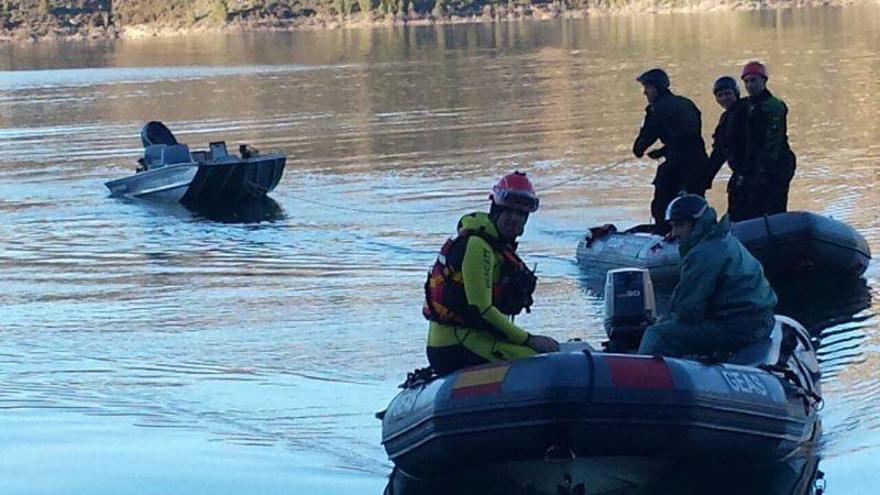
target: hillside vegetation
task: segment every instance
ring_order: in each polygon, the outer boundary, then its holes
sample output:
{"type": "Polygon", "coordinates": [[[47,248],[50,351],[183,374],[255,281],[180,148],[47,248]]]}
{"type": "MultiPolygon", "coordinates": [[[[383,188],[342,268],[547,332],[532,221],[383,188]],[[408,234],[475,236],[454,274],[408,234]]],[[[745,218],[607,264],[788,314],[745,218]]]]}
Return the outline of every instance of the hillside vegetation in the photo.
{"type": "Polygon", "coordinates": [[[7,39],[31,39],[61,37],[102,38],[130,34],[150,34],[229,29],[287,29],[317,27],[335,27],[358,23],[388,23],[454,21],[478,18],[488,20],[528,17],[544,18],[565,15],[574,17],[591,14],[615,12],[661,12],[772,8],[834,3],[850,3],[850,0],[529,0],[205,0],[0,0],[0,37],[7,39]]]}

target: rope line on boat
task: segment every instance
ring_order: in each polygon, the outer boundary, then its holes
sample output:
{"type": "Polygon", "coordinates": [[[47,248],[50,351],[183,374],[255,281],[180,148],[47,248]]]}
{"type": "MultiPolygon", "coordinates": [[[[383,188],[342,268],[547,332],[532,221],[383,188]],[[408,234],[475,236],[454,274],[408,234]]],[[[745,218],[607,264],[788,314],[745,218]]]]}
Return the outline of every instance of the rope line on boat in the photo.
{"type": "MultiPolygon", "coordinates": [[[[787,366],[778,364],[770,365],[759,365],[758,368],[781,377],[791,383],[802,398],[804,402],[805,410],[813,409],[818,412],[824,408],[824,400],[813,388],[812,384],[805,378],[802,380],[800,376],[787,366]]],[[[805,377],[809,370],[804,370],[800,362],[795,359],[795,362],[801,372],[805,377]]]]}
{"type": "Polygon", "coordinates": [[[574,177],[570,179],[564,180],[551,185],[545,188],[541,188],[541,192],[552,191],[561,187],[567,185],[579,182],[593,175],[613,169],[627,162],[630,158],[623,158],[619,160],[598,168],[590,170],[587,174],[574,177]]]}
{"type": "MultiPolygon", "coordinates": [[[[310,199],[297,195],[292,195],[291,198],[298,201],[326,208],[352,212],[372,214],[405,215],[423,215],[464,210],[484,203],[485,200],[475,200],[467,202],[465,205],[456,207],[431,209],[427,210],[412,210],[406,211],[382,209],[358,208],[323,202],[310,199]]],[[[547,187],[541,189],[542,193],[552,191],[564,186],[582,181],[595,174],[607,171],[617,167],[626,162],[629,158],[624,158],[607,165],[591,170],[586,174],[578,176],[555,183],[547,187]]]]}
{"type": "MultiPolygon", "coordinates": [[[[423,215],[443,212],[458,211],[466,208],[466,205],[461,207],[425,210],[409,211],[386,210],[349,207],[312,200],[299,196],[290,196],[295,200],[321,207],[333,209],[360,213],[377,214],[416,215],[423,215]]],[[[476,200],[468,203],[476,205],[476,200]]],[[[482,199],[479,203],[483,203],[482,199]]]]}

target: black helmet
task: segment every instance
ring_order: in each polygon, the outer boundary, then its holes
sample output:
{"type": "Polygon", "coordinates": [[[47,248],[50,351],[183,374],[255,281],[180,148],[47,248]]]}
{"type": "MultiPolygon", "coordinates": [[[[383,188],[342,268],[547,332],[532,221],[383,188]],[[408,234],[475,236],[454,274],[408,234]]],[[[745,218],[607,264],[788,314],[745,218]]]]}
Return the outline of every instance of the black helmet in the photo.
{"type": "Polygon", "coordinates": [[[665,213],[665,221],[677,221],[688,220],[695,221],[701,217],[708,207],[708,204],[703,197],[693,194],[684,194],[674,199],[668,206],[665,213]]]}
{"type": "Polygon", "coordinates": [[[729,76],[722,76],[716,80],[713,86],[713,94],[716,94],[721,91],[726,90],[733,90],[738,98],[740,94],[737,82],[735,79],[729,76]]]}
{"type": "Polygon", "coordinates": [[[666,72],[659,68],[655,68],[645,72],[639,76],[636,80],[641,83],[653,86],[658,89],[668,90],[670,84],[670,80],[666,72]]]}

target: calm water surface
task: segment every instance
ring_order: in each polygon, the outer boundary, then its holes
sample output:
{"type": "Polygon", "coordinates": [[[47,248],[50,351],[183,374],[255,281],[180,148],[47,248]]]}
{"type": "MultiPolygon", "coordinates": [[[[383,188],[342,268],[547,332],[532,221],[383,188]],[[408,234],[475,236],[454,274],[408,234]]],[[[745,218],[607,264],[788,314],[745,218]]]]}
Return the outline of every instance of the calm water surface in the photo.
{"type": "MultiPolygon", "coordinates": [[[[790,105],[790,139],[800,161],[790,206],[835,216],[857,228],[880,254],[880,132],[876,123],[880,110],[880,6],[759,13],[626,17],[564,21],[132,41],[0,46],[0,379],[0,494],[381,493],[390,469],[373,415],[389,401],[407,370],[423,365],[426,324],[419,313],[425,271],[462,213],[484,208],[487,189],[496,176],[516,168],[529,171],[542,195],[542,208],[529,224],[521,249],[541,274],[535,311],[520,320],[525,327],[561,338],[601,339],[601,301],[585,285],[574,261],[575,245],[586,227],[606,220],[628,225],[647,220],[654,164],[627,157],[645,105],[634,75],[654,65],[668,67],[677,91],[692,97],[702,107],[707,140],[719,114],[709,89],[715,78],[758,56],[771,66],[771,88],[790,105]],[[129,174],[140,151],[138,132],[144,120],[163,120],[192,148],[220,139],[289,154],[288,170],[267,211],[238,213],[245,223],[221,222],[186,210],[110,199],[102,182],[129,174]]],[[[821,456],[830,494],[876,493],[871,474],[880,468],[879,269],[875,261],[862,282],[833,290],[802,289],[784,308],[805,320],[821,341],[826,403],[821,456]]],[[[723,175],[709,196],[723,210],[723,175]]]]}

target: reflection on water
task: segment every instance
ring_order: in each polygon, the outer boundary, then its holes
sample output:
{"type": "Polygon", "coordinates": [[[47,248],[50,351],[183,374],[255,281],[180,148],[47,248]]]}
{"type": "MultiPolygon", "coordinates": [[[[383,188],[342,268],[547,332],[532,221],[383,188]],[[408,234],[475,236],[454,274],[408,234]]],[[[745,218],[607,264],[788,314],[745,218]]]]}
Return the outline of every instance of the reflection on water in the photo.
{"type": "Polygon", "coordinates": [[[263,197],[255,200],[233,205],[200,205],[189,207],[198,217],[223,223],[253,223],[281,221],[285,219],[285,214],[283,209],[276,201],[269,197],[263,197]]]}
{"type": "Polygon", "coordinates": [[[286,219],[285,211],[280,204],[269,196],[235,204],[201,204],[185,205],[175,202],[160,202],[128,198],[113,198],[117,200],[137,208],[141,208],[159,216],[167,215],[184,221],[198,219],[228,224],[241,224],[282,221],[286,219]]]}
{"type": "MultiPolygon", "coordinates": [[[[819,457],[811,452],[781,464],[767,467],[747,468],[728,465],[682,464],[665,465],[660,469],[640,471],[619,469],[619,478],[599,480],[582,479],[564,474],[555,479],[530,480],[525,483],[512,484],[508,478],[495,476],[487,471],[472,472],[443,479],[429,481],[412,478],[399,471],[392,471],[383,495],[438,495],[452,493],[467,495],[656,495],[690,494],[741,495],[822,495],[826,476],[819,468],[819,457]]],[[[637,461],[621,460],[617,462],[637,464],[637,461]]],[[[548,471],[558,471],[553,467],[548,466],[548,471]]]]}
{"type": "MultiPolygon", "coordinates": [[[[790,202],[793,208],[829,214],[856,227],[880,253],[880,171],[880,128],[872,124],[880,108],[876,82],[880,73],[880,6],[741,13],[624,17],[407,28],[0,46],[0,150],[0,307],[0,493],[142,493],[146,485],[164,493],[380,493],[391,467],[379,442],[381,428],[372,415],[389,401],[405,372],[424,364],[425,323],[420,314],[425,271],[462,213],[484,207],[488,188],[496,177],[517,167],[529,171],[542,197],[542,209],[530,219],[521,249],[527,263],[538,262],[539,284],[533,313],[517,321],[558,338],[603,339],[601,299],[582,287],[573,251],[586,226],[612,221],[624,227],[647,220],[654,164],[628,157],[645,106],[634,75],[656,64],[669,69],[675,90],[693,98],[703,110],[707,138],[720,112],[710,92],[711,81],[757,56],[769,62],[772,88],[790,107],[790,135],[799,165],[790,202]],[[194,212],[109,199],[103,181],[127,174],[139,153],[137,131],[146,120],[165,120],[184,142],[246,143],[293,157],[270,203],[252,211],[194,212]]],[[[815,289],[806,302],[784,303],[785,312],[801,313],[822,345],[825,436],[819,451],[830,485],[846,493],[873,493],[864,473],[877,464],[879,438],[877,263],[852,295],[843,288],[815,289]]],[[[715,205],[725,203],[723,186],[708,194],[715,205]]]]}

